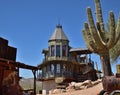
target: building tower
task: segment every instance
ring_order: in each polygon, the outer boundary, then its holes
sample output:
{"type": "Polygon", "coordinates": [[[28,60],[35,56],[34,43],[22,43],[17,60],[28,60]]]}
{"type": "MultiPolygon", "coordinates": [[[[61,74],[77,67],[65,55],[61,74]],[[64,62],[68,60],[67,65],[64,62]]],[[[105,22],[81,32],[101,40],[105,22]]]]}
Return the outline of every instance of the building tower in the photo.
{"type": "Polygon", "coordinates": [[[57,25],[55,30],[48,42],[49,44],[49,55],[48,60],[54,60],[58,59],[63,60],[61,59],[66,60],[67,60],[68,56],[69,41],[64,32],[63,31],[62,27],[59,23],[59,25],[57,25]]]}

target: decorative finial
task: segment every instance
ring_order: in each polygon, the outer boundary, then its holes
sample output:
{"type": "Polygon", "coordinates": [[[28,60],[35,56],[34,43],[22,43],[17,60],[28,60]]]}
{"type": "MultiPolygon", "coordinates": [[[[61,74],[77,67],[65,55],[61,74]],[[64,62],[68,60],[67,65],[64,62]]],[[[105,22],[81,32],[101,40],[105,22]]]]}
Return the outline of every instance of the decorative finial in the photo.
{"type": "Polygon", "coordinates": [[[62,25],[60,23],[60,16],[58,19],[58,23],[57,28],[62,28],[62,25]]]}

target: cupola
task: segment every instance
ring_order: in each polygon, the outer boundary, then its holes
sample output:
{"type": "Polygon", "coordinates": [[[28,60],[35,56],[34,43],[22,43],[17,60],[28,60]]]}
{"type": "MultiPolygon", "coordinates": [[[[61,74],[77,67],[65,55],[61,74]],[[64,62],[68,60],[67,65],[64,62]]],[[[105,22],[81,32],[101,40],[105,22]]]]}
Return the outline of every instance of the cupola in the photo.
{"type": "Polygon", "coordinates": [[[64,59],[62,58],[67,59],[68,55],[68,50],[69,52],[68,48],[69,50],[69,41],[62,28],[62,25],[58,24],[56,27],[55,31],[53,33],[48,42],[49,44],[49,58],[53,60],[54,58],[56,61],[56,57],[58,59],[64,59]]]}

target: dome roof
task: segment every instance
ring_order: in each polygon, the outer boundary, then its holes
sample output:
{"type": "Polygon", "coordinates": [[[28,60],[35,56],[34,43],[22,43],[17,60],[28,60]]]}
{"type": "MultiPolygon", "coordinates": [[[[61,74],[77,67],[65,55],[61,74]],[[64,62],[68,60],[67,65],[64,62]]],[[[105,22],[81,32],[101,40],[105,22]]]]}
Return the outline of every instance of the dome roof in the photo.
{"type": "Polygon", "coordinates": [[[57,25],[55,30],[50,39],[49,40],[49,41],[58,40],[65,40],[69,41],[63,30],[61,25],[57,25]]]}

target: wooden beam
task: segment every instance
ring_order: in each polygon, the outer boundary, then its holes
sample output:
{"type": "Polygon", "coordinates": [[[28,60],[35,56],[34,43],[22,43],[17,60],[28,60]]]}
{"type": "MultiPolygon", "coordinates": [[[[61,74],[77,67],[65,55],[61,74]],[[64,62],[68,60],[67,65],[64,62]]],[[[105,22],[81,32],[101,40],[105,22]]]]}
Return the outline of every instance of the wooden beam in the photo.
{"type": "Polygon", "coordinates": [[[35,70],[39,69],[35,66],[27,65],[23,63],[19,62],[16,62],[17,67],[25,69],[35,70]]]}
{"type": "Polygon", "coordinates": [[[3,63],[11,64],[19,68],[27,69],[32,70],[37,70],[39,69],[35,66],[28,65],[23,63],[14,61],[1,58],[0,57],[0,62],[5,62],[3,63]]]}

